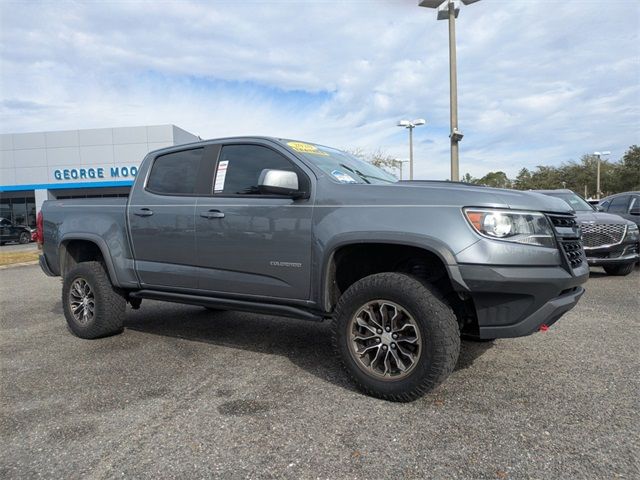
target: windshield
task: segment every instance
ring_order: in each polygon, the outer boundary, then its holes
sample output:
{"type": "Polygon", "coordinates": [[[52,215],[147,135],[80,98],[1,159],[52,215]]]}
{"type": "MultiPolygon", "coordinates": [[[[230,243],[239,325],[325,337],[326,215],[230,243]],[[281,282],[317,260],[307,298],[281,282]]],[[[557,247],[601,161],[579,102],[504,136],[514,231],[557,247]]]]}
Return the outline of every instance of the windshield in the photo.
{"type": "Polygon", "coordinates": [[[578,195],[574,193],[555,192],[553,193],[548,193],[549,196],[552,196],[563,200],[576,211],[587,211],[591,212],[595,210],[591,205],[578,195]]]}
{"type": "Polygon", "coordinates": [[[386,184],[398,182],[396,177],[381,169],[350,154],[333,148],[310,144],[301,142],[287,141],[286,145],[297,153],[317,166],[326,173],[334,180],[340,183],[347,184],[386,184]]]}

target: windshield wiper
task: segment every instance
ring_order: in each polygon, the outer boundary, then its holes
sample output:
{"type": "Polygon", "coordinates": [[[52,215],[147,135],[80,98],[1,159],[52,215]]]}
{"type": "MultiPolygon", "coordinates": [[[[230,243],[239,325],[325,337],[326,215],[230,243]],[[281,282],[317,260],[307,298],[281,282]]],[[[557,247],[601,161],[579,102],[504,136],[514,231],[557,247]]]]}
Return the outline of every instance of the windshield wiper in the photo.
{"type": "Polygon", "coordinates": [[[372,183],[368,181],[366,177],[366,175],[364,175],[358,171],[354,169],[353,169],[346,165],[342,163],[339,165],[362,178],[360,179],[362,180],[368,184],[372,183]]]}
{"type": "Polygon", "coordinates": [[[356,173],[365,179],[373,179],[382,181],[388,183],[395,183],[390,180],[379,177],[363,174],[360,172],[356,170],[356,173]]]}

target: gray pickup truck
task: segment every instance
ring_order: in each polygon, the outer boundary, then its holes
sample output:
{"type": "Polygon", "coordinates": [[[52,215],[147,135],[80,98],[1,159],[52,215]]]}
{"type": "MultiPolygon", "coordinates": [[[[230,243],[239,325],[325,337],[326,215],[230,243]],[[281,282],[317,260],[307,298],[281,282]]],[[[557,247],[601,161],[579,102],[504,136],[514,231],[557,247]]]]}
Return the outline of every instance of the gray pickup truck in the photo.
{"type": "Polygon", "coordinates": [[[248,137],[212,140],[149,152],[141,165],[128,199],[100,199],[45,201],[38,220],[43,253],[39,263],[46,274],[63,277],[62,302],[69,329],[81,338],[96,338],[122,332],[127,303],[138,309],[143,298],[196,305],[215,310],[238,310],[318,321],[331,320],[335,352],[356,384],[368,394],[395,401],[412,401],[439,384],[451,373],[458,359],[461,335],[481,340],[528,335],[551,325],[578,302],[589,272],[573,211],[563,200],[538,194],[435,181],[398,181],[386,172],[341,151],[323,146],[276,138],[248,137]]]}

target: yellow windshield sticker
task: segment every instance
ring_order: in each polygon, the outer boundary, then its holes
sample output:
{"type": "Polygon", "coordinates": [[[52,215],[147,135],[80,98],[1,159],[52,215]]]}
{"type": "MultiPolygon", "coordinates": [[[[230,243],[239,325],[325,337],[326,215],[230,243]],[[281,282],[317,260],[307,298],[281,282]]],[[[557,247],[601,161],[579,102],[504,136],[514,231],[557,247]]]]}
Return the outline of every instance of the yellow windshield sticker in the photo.
{"type": "Polygon", "coordinates": [[[329,156],[328,153],[320,150],[314,145],[301,142],[289,142],[286,144],[294,150],[302,153],[320,155],[325,156],[329,156]]]}

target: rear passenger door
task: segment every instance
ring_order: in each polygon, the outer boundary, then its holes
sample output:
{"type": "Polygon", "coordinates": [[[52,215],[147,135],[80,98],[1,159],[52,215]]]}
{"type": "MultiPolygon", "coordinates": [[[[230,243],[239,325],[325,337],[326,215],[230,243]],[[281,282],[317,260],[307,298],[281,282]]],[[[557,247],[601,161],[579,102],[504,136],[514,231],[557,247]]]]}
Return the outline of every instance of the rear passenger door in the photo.
{"type": "Polygon", "coordinates": [[[290,197],[260,194],[257,187],[259,176],[264,169],[296,171],[300,189],[310,192],[312,187],[311,178],[312,173],[274,146],[247,143],[222,145],[212,191],[208,198],[199,198],[196,210],[196,255],[200,269],[200,289],[213,293],[227,293],[304,300],[309,298],[311,258],[311,238],[312,198],[294,200],[290,197]]]}
{"type": "Polygon", "coordinates": [[[210,146],[174,151],[159,155],[150,162],[145,162],[145,167],[138,173],[140,177],[131,193],[127,214],[137,273],[140,281],[144,286],[195,289],[197,285],[197,274],[195,250],[195,224],[194,215],[197,195],[208,194],[213,170],[213,159],[210,146]]]}

